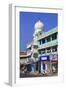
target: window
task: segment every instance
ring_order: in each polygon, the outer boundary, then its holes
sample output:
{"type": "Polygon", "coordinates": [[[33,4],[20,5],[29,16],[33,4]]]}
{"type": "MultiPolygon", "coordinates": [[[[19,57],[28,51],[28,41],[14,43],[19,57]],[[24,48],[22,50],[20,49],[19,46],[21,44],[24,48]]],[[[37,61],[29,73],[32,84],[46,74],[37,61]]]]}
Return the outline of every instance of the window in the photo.
{"type": "Polygon", "coordinates": [[[35,50],[36,49],[38,48],[38,45],[35,45],[33,46],[35,50]]]}
{"type": "Polygon", "coordinates": [[[39,40],[39,44],[41,45],[41,40],[39,40]]]}
{"type": "Polygon", "coordinates": [[[45,52],[45,48],[43,51],[42,49],[42,54],[46,53],[45,52]]]}
{"type": "Polygon", "coordinates": [[[42,32],[40,32],[39,35],[42,35],[42,32]]]}
{"type": "Polygon", "coordinates": [[[51,52],[51,48],[47,48],[47,53],[50,53],[51,52]]]}
{"type": "Polygon", "coordinates": [[[40,49],[39,54],[45,54],[45,49],[41,50],[40,49]]]}
{"type": "Polygon", "coordinates": [[[41,51],[39,51],[39,54],[41,54],[41,51]]]}
{"type": "Polygon", "coordinates": [[[46,43],[45,42],[45,39],[42,39],[42,44],[46,43]]]}
{"type": "Polygon", "coordinates": [[[56,52],[57,50],[57,46],[53,46],[52,48],[52,52],[56,52]]]}
{"type": "Polygon", "coordinates": [[[49,42],[51,41],[50,36],[49,35],[46,39],[48,43],[49,42]]]}
{"type": "Polygon", "coordinates": [[[57,33],[54,33],[52,36],[52,40],[58,39],[57,38],[57,33]]]}

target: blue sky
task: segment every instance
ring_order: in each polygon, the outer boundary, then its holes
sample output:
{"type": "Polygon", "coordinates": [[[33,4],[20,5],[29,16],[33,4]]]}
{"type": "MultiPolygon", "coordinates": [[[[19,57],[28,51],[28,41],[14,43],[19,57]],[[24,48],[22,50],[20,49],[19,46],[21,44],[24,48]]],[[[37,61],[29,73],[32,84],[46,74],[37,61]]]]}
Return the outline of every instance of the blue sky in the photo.
{"type": "Polygon", "coordinates": [[[58,14],[56,13],[42,13],[28,12],[20,12],[20,20],[19,18],[20,26],[20,51],[25,51],[26,49],[27,43],[31,42],[33,37],[34,28],[34,24],[40,19],[44,24],[44,31],[47,31],[57,26],[58,26],[58,20],[57,22],[58,18],[58,14]]]}

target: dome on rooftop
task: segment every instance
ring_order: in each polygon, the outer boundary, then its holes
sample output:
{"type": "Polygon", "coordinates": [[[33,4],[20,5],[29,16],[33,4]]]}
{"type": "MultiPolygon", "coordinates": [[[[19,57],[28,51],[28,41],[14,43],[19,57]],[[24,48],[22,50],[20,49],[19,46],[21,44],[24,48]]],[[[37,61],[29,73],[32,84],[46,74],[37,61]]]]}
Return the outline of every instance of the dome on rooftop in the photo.
{"type": "Polygon", "coordinates": [[[34,28],[36,29],[34,30],[39,29],[43,29],[44,25],[40,20],[36,22],[34,28]]]}

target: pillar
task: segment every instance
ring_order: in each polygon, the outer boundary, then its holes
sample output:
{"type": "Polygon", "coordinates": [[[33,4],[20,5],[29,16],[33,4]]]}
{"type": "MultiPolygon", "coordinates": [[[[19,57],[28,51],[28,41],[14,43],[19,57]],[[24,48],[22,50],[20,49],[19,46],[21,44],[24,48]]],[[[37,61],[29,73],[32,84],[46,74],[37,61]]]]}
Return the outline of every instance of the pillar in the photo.
{"type": "Polygon", "coordinates": [[[33,74],[35,71],[35,65],[33,63],[31,67],[33,74]]]}
{"type": "Polygon", "coordinates": [[[46,73],[48,69],[48,65],[46,63],[45,65],[45,71],[46,73]]]}
{"type": "Polygon", "coordinates": [[[43,63],[41,61],[41,73],[45,72],[44,71],[43,67],[43,63]]]}

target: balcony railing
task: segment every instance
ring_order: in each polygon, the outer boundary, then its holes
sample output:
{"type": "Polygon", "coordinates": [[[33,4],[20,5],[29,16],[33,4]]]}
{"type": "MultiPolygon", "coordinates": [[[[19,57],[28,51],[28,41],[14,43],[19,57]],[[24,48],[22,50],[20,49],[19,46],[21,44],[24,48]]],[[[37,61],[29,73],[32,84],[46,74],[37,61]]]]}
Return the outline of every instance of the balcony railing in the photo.
{"type": "Polygon", "coordinates": [[[30,50],[28,51],[27,52],[27,56],[31,55],[31,50],[30,50]]]}
{"type": "Polygon", "coordinates": [[[54,41],[47,42],[38,46],[40,47],[37,49],[40,49],[53,46],[58,44],[58,41],[56,40],[52,40],[54,41]]]}
{"type": "Polygon", "coordinates": [[[56,28],[54,28],[46,32],[42,33],[42,35],[39,35],[38,40],[46,37],[52,34],[57,32],[58,30],[57,26],[56,28]]]}
{"type": "Polygon", "coordinates": [[[39,54],[39,58],[41,56],[46,56],[52,54],[58,54],[58,52],[51,52],[49,53],[39,54]]]}

